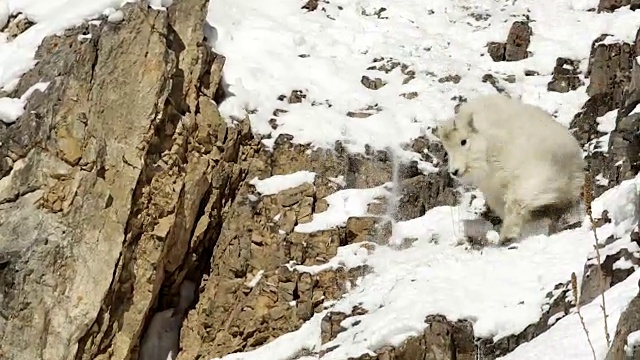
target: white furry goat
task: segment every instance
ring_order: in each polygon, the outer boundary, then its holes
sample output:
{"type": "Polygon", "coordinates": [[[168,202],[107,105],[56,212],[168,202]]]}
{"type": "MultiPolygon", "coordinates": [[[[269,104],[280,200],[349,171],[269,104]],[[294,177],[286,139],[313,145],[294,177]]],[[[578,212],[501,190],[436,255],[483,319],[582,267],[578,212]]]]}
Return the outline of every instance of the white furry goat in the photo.
{"type": "Polygon", "coordinates": [[[581,192],[584,182],[584,162],[580,145],[567,129],[541,108],[501,95],[483,95],[460,106],[458,113],[438,126],[435,133],[442,143],[449,159],[449,172],[463,183],[475,186],[482,192],[488,205],[503,221],[500,231],[500,244],[507,244],[521,236],[522,227],[529,221],[545,218],[556,220],[581,204],[581,192]]]}

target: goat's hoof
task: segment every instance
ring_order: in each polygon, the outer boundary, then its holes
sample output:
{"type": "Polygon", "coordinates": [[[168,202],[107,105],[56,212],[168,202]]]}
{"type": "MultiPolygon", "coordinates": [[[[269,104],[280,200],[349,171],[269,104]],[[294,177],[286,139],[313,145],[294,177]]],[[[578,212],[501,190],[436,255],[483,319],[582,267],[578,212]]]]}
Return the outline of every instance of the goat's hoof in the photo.
{"type": "Polygon", "coordinates": [[[505,237],[500,239],[499,244],[501,246],[507,246],[512,245],[516,242],[517,238],[515,237],[505,237]]]}

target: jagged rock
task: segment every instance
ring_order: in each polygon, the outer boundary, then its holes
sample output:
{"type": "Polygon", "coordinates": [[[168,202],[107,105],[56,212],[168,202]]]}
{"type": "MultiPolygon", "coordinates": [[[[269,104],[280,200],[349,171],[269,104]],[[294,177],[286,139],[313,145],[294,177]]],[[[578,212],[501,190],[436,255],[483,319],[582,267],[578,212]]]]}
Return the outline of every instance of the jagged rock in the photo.
{"type": "Polygon", "coordinates": [[[575,90],[585,83],[579,78],[579,61],[560,57],[556,59],[556,64],[553,70],[552,79],[547,86],[547,90],[557,92],[564,93],[575,90]]]}
{"type": "Polygon", "coordinates": [[[14,40],[17,36],[21,34],[35,24],[27,18],[24,14],[21,13],[11,17],[10,18],[5,28],[3,30],[0,26],[0,31],[4,31],[7,35],[7,40],[14,40]]]}
{"type": "Polygon", "coordinates": [[[532,34],[532,30],[527,21],[515,21],[512,25],[509,31],[506,42],[489,42],[487,45],[487,50],[493,61],[518,61],[529,57],[528,48],[532,34]]]}
{"type": "Polygon", "coordinates": [[[620,316],[615,334],[612,340],[612,343],[604,360],[613,360],[624,359],[637,360],[640,356],[640,350],[637,344],[627,351],[625,348],[630,344],[627,344],[627,336],[633,332],[640,330],[640,293],[629,303],[628,307],[624,310],[620,316]],[[628,352],[632,353],[631,357],[626,356],[628,352]]]}
{"type": "Polygon", "coordinates": [[[489,42],[487,45],[487,51],[493,61],[497,62],[504,61],[505,59],[505,53],[506,47],[505,43],[501,42],[489,42]]]}
{"type": "Polygon", "coordinates": [[[323,318],[321,322],[321,339],[322,345],[334,339],[338,334],[342,332],[346,329],[340,325],[342,321],[350,317],[355,316],[367,314],[367,310],[358,306],[354,306],[352,309],[350,314],[346,314],[341,312],[333,311],[329,311],[323,318]]]}
{"type": "Polygon", "coordinates": [[[602,254],[601,263],[599,267],[595,258],[589,260],[584,267],[582,282],[580,286],[580,305],[584,305],[589,303],[603,292],[615,285],[623,281],[635,271],[640,264],[640,260],[626,248],[622,248],[614,254],[602,254]],[[604,275],[604,280],[602,284],[601,275],[604,275]],[[618,264],[626,264],[624,267],[618,264]]]}
{"type": "Polygon", "coordinates": [[[365,75],[363,75],[361,79],[361,81],[362,85],[369,89],[373,90],[377,90],[381,88],[386,85],[385,81],[379,78],[376,78],[372,79],[369,77],[365,75]]]}
{"type": "Polygon", "coordinates": [[[368,217],[350,217],[347,221],[345,229],[346,233],[346,242],[349,244],[366,241],[369,242],[378,242],[375,240],[385,240],[389,238],[391,234],[391,223],[379,217],[370,216],[368,217]]]}
{"type": "Polygon", "coordinates": [[[640,0],[600,0],[597,9],[598,12],[611,12],[619,8],[626,6],[630,6],[631,10],[636,10],[640,8],[640,0]]]}
{"type": "Polygon", "coordinates": [[[591,97],[585,104],[582,109],[574,118],[570,126],[574,131],[580,143],[584,145],[605,134],[598,132],[596,119],[610,111],[618,109],[615,128],[610,134],[607,145],[608,149],[607,154],[600,151],[590,154],[587,158],[591,169],[590,176],[595,189],[594,194],[598,196],[610,187],[634,176],[640,169],[640,115],[633,112],[640,102],[640,67],[635,59],[640,53],[640,31],[639,29],[634,45],[625,43],[601,44],[606,35],[601,36],[593,42],[588,73],[591,78],[590,86],[587,90],[591,97]],[[598,174],[605,182],[595,181],[598,174]]]}
{"type": "Polygon", "coordinates": [[[465,321],[450,322],[445,317],[438,315],[428,316],[425,321],[428,325],[421,336],[411,337],[398,347],[393,347],[387,346],[377,350],[375,356],[365,354],[351,360],[414,360],[418,359],[427,360],[472,360],[477,359],[472,327],[469,322],[465,321]]]}
{"type": "Polygon", "coordinates": [[[512,24],[509,32],[505,46],[505,61],[518,61],[529,57],[528,48],[532,34],[532,30],[527,21],[517,21],[512,24]]]}
{"type": "MultiPolygon", "coordinates": [[[[609,181],[611,186],[618,184],[624,180],[634,177],[640,170],[640,109],[637,108],[640,103],[640,64],[634,59],[630,82],[623,92],[623,100],[618,112],[615,129],[611,133],[609,140],[609,160],[604,175],[609,181]]],[[[640,55],[640,48],[636,47],[635,57],[640,55]]],[[[640,45],[640,40],[635,42],[640,45]]],[[[640,38],[640,30],[638,34],[640,38]]]]}
{"type": "Polygon", "coordinates": [[[634,56],[634,45],[622,42],[606,43],[602,42],[610,35],[604,34],[593,41],[589,59],[589,63],[586,75],[590,80],[587,90],[588,95],[591,96],[598,94],[610,93],[612,97],[612,102],[610,111],[620,106],[622,102],[624,89],[629,82],[634,56]]]}
{"type": "Polygon", "coordinates": [[[0,252],[5,261],[0,272],[3,293],[0,303],[0,341],[4,359],[112,359],[137,358],[136,349],[150,316],[177,304],[178,286],[187,273],[201,274],[203,261],[210,262],[202,248],[212,247],[211,236],[220,220],[221,212],[244,173],[238,152],[241,143],[252,140],[246,125],[230,130],[220,118],[212,98],[217,87],[224,58],[215,55],[204,45],[202,28],[207,10],[206,2],[187,0],[175,3],[169,11],[155,11],[132,3],[124,7],[125,19],[122,23],[86,24],[44,40],[37,52],[38,65],[22,77],[14,92],[19,95],[36,82],[49,81],[45,94],[34,92],[23,115],[12,126],[0,125],[1,158],[10,157],[12,162],[3,161],[0,215],[0,252]],[[92,35],[78,42],[78,34],[92,35]]]}

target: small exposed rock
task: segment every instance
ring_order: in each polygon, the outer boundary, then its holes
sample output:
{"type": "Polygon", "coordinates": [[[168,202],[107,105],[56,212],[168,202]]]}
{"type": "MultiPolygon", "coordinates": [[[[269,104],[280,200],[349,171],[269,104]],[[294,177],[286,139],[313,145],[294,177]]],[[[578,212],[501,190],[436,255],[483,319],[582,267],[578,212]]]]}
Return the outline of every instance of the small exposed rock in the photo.
{"type": "Polygon", "coordinates": [[[556,59],[556,64],[553,70],[552,80],[547,84],[547,90],[555,92],[564,93],[575,90],[584,84],[578,75],[580,74],[579,67],[580,63],[579,61],[561,57],[556,59]]]}
{"type": "Polygon", "coordinates": [[[459,75],[448,75],[439,79],[438,80],[439,83],[451,82],[455,84],[458,84],[461,80],[461,76],[459,75]]]}
{"type": "Polygon", "coordinates": [[[419,94],[417,92],[413,91],[414,92],[402,93],[399,95],[409,100],[413,99],[418,97],[419,94]]]}
{"type": "Polygon", "coordinates": [[[300,8],[310,11],[315,11],[318,7],[319,0],[309,0],[300,8]]]}
{"type": "Polygon", "coordinates": [[[382,110],[377,104],[373,105],[368,105],[365,109],[357,111],[350,111],[345,114],[349,117],[356,118],[366,118],[379,112],[382,110]]]}
{"type": "Polygon", "coordinates": [[[611,12],[622,7],[629,6],[631,10],[635,10],[640,9],[640,0],[600,0],[597,9],[598,12],[611,12]]]}
{"type": "Polygon", "coordinates": [[[518,61],[527,58],[529,55],[527,51],[530,43],[530,39],[533,31],[526,21],[515,21],[513,24],[509,32],[505,46],[505,61],[518,61]]]}
{"type": "Polygon", "coordinates": [[[407,84],[414,79],[415,79],[415,75],[407,75],[403,80],[402,84],[405,85],[407,84]]]}
{"type": "Polygon", "coordinates": [[[273,112],[273,116],[277,116],[276,117],[280,115],[281,114],[286,113],[289,111],[282,109],[275,109],[273,112]]]}
{"type": "Polygon", "coordinates": [[[302,93],[304,92],[300,90],[293,90],[290,95],[288,99],[288,103],[293,104],[297,103],[301,103],[303,99],[306,99],[306,94],[302,93]]]}
{"type": "Polygon", "coordinates": [[[503,78],[506,82],[511,83],[513,83],[512,84],[516,82],[516,76],[512,74],[510,74],[503,78]]]}
{"type": "Polygon", "coordinates": [[[32,26],[35,24],[29,20],[25,15],[21,13],[12,18],[10,18],[8,23],[4,31],[7,35],[7,40],[13,40],[19,35],[23,33],[32,26]]]}
{"type": "Polygon", "coordinates": [[[387,84],[383,79],[377,78],[372,79],[365,75],[363,75],[361,79],[361,81],[362,85],[369,89],[373,90],[377,90],[381,88],[387,84]]]}
{"type": "Polygon", "coordinates": [[[624,247],[617,252],[609,255],[603,255],[600,266],[596,263],[595,259],[591,259],[585,266],[583,273],[584,275],[580,287],[580,305],[584,305],[589,303],[604,291],[617,284],[623,281],[635,271],[636,267],[640,265],[640,260],[637,258],[624,247]],[[615,266],[618,261],[624,261],[632,265],[627,268],[615,266]],[[604,276],[605,280],[604,287],[600,281],[601,271],[604,276]]]}
{"type": "Polygon", "coordinates": [[[492,59],[493,61],[497,62],[504,61],[505,59],[505,53],[506,47],[505,43],[501,42],[489,42],[487,45],[487,51],[492,59]]]}
{"type": "Polygon", "coordinates": [[[371,113],[359,112],[348,111],[350,112],[347,112],[346,116],[354,118],[366,118],[374,114],[371,113]]]}
{"type": "Polygon", "coordinates": [[[538,72],[534,70],[525,70],[524,72],[525,76],[536,76],[540,75],[539,72],[538,72]]]}
{"type": "Polygon", "coordinates": [[[504,87],[499,84],[499,81],[494,75],[490,74],[484,74],[482,78],[482,82],[491,84],[497,91],[499,93],[503,93],[506,91],[504,87]]]}

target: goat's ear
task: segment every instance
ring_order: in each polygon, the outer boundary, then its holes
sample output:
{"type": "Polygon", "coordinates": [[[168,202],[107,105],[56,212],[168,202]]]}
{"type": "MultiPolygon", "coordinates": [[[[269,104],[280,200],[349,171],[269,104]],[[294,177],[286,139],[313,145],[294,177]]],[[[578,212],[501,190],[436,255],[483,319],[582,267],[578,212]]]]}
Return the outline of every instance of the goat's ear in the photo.
{"type": "Polygon", "coordinates": [[[477,132],[477,128],[475,127],[475,123],[474,119],[473,114],[469,113],[464,113],[466,114],[460,114],[456,116],[457,124],[456,128],[460,129],[464,129],[466,131],[471,133],[475,133],[477,132]]]}
{"type": "Polygon", "coordinates": [[[473,133],[477,133],[478,132],[476,127],[475,126],[474,122],[474,118],[472,114],[470,114],[467,122],[467,126],[469,130],[473,133]]]}
{"type": "Polygon", "coordinates": [[[431,134],[435,137],[439,139],[440,139],[440,126],[437,125],[431,128],[431,134]]]}

